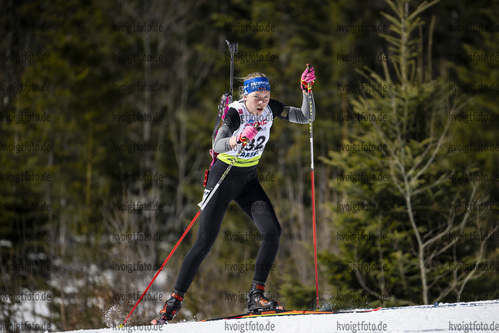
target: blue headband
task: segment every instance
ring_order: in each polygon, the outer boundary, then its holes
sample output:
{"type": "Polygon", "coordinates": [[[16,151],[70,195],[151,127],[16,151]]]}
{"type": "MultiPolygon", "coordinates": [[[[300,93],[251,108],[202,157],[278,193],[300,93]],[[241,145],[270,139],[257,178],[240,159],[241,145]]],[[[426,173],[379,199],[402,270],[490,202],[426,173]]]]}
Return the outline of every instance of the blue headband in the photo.
{"type": "Polygon", "coordinates": [[[268,78],[264,77],[255,77],[257,78],[252,78],[244,81],[244,88],[243,95],[247,95],[250,93],[257,91],[270,91],[270,84],[268,78]]]}

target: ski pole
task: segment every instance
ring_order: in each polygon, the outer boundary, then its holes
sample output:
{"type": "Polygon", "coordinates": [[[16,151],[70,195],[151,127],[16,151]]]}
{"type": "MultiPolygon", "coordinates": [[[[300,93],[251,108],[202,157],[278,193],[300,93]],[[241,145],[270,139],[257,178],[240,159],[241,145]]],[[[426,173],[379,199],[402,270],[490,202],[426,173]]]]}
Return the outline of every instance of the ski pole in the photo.
{"type": "Polygon", "coordinates": [[[225,40],[231,54],[230,74],[230,94],[232,97],[233,89],[234,67],[234,54],[238,52],[238,44],[237,42],[233,43],[231,43],[227,40],[225,40]]]}
{"type": "Polygon", "coordinates": [[[167,257],[160,268],[158,270],[149,284],[146,288],[141,296],[124,321],[119,327],[123,327],[136,308],[155,280],[159,274],[168,262],[178,247],[194,224],[199,216],[206,206],[210,200],[237,160],[239,156],[243,150],[247,142],[243,142],[235,157],[228,166],[210,193],[208,197],[199,204],[200,208],[188,226],[167,257]]]}
{"type": "MultiPolygon", "coordinates": [[[[318,274],[317,253],[316,230],[316,225],[315,202],[315,197],[314,174],[314,164],[313,141],[312,113],[313,112],[312,99],[311,95],[312,89],[311,84],[307,85],[309,97],[309,124],[310,140],[311,162],[311,173],[312,207],[313,229],[313,235],[314,257],[315,273],[316,295],[316,311],[320,310],[319,309],[319,297],[318,274]]],[[[308,63],[306,68],[310,68],[308,63]]]]}
{"type": "MultiPolygon", "coordinates": [[[[234,69],[234,54],[238,52],[238,42],[230,43],[227,39],[226,41],[227,45],[229,49],[231,57],[230,66],[230,81],[229,92],[224,94],[221,98],[224,100],[223,105],[221,100],[219,107],[219,111],[212,134],[212,140],[214,140],[221,124],[224,121],[226,113],[227,113],[229,104],[233,101],[233,91],[234,69]]],[[[213,159],[212,164],[216,161],[213,159]]]]}

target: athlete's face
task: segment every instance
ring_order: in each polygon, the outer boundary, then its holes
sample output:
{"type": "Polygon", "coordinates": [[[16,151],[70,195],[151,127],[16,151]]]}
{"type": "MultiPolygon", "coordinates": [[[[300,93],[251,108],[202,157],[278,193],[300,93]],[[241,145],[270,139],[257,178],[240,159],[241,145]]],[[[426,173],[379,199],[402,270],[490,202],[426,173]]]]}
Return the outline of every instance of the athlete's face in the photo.
{"type": "Polygon", "coordinates": [[[270,99],[270,92],[268,91],[256,91],[244,96],[245,103],[247,108],[250,113],[257,115],[261,115],[268,104],[270,99]]]}

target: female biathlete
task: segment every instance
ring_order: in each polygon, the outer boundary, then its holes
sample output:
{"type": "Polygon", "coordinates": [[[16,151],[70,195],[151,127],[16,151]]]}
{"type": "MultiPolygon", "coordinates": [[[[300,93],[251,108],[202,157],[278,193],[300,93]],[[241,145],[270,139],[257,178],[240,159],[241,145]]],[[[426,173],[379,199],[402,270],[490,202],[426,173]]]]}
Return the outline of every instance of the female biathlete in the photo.
{"type": "MultiPolygon", "coordinates": [[[[252,73],[244,79],[242,99],[229,105],[229,110],[214,140],[213,149],[218,154],[216,162],[212,165],[205,189],[212,189],[229,165],[234,162],[233,166],[208,203],[200,216],[198,236],[193,246],[184,259],[173,293],[160,312],[160,319],[152,320],[154,324],[165,324],[173,319],[180,309],[183,299],[201,264],[213,246],[221,227],[222,221],[229,204],[234,200],[256,225],[262,236],[262,241],[257,256],[253,281],[248,296],[248,311],[255,312],[279,308],[278,302],[266,299],[264,295],[265,284],[278,250],[281,228],[271,203],[258,180],[256,168],[270,136],[270,131],[275,117],[294,123],[305,124],[309,123],[310,104],[312,108],[312,122],[315,118],[315,106],[312,94],[310,89],[315,79],[315,70],[307,66],[301,77],[301,85],[303,96],[302,109],[286,105],[276,100],[270,99],[270,84],[267,77],[260,73],[252,73]],[[242,153],[237,156],[243,142],[244,146],[242,153]]],[[[211,190],[205,190],[205,198],[211,190]]]]}

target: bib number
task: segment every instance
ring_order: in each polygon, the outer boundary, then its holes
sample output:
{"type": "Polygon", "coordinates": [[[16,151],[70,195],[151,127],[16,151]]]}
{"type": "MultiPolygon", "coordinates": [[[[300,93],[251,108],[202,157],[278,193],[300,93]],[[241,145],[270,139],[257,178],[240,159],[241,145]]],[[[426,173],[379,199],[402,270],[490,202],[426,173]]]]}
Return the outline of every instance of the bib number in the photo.
{"type": "Polygon", "coordinates": [[[266,141],[266,137],[265,136],[261,136],[259,137],[254,139],[249,142],[244,149],[244,150],[248,151],[257,150],[263,150],[265,141],[266,141]]]}

